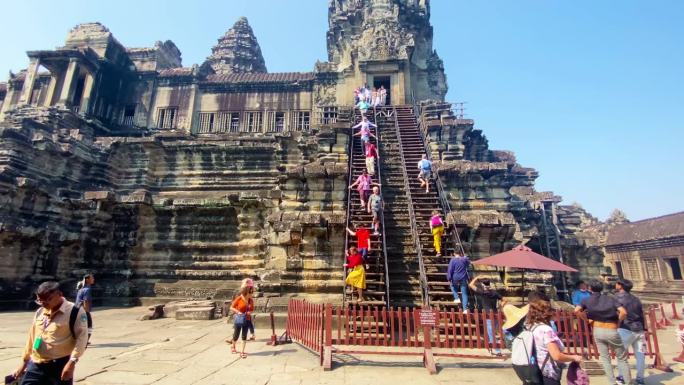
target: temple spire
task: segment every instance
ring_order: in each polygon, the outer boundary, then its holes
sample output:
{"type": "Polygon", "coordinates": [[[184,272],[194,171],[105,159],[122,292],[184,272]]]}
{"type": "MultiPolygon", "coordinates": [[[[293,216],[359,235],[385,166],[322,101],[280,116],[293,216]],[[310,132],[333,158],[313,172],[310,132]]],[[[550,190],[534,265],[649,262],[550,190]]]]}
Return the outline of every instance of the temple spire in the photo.
{"type": "Polygon", "coordinates": [[[260,47],[252,29],[249,24],[247,18],[241,17],[222,37],[218,39],[218,44],[212,48],[212,55],[207,58],[207,62],[217,74],[244,73],[263,73],[267,72],[265,62],[260,47]]]}

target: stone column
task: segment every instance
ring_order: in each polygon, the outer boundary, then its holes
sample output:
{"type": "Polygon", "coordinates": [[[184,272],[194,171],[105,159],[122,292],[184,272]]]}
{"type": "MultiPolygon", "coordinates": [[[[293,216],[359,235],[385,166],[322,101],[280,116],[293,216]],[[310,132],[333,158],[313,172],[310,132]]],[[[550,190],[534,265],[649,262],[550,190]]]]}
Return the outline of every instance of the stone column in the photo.
{"type": "Polygon", "coordinates": [[[51,74],[51,78],[44,103],[44,106],[51,106],[53,101],[58,82],[59,84],[58,74],[51,74]]]}
{"type": "Polygon", "coordinates": [[[84,114],[90,114],[90,101],[95,81],[93,74],[87,73],[84,86],[83,92],[83,96],[81,102],[80,111],[84,114]]]}
{"type": "Polygon", "coordinates": [[[75,90],[75,80],[78,74],[78,60],[74,58],[71,58],[66,72],[59,100],[57,104],[67,107],[72,97],[75,90]]]}
{"type": "Polygon", "coordinates": [[[31,98],[34,88],[39,66],[40,66],[40,58],[31,58],[30,64],[28,68],[21,95],[20,99],[19,104],[27,104],[31,102],[31,98]]]}

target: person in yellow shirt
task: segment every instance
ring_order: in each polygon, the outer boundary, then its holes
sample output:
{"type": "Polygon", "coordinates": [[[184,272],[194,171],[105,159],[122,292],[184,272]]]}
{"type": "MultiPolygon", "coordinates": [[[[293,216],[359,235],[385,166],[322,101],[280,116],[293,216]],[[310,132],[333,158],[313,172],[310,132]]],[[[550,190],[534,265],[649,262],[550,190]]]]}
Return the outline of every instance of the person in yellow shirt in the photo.
{"type": "Polygon", "coordinates": [[[37,311],[30,329],[21,364],[14,374],[17,379],[23,375],[21,385],[72,385],[75,365],[83,354],[86,348],[88,337],[87,316],[83,308],[75,308],[75,305],[64,298],[58,283],[53,281],[49,281],[41,284],[36,291],[37,298],[36,303],[42,307],[37,311]]]}

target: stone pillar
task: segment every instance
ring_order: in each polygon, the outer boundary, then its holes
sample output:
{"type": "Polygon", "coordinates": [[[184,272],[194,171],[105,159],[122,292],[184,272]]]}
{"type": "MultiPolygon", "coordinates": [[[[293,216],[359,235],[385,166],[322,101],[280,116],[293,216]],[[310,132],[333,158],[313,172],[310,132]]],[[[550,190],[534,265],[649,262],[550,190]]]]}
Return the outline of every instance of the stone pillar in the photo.
{"type": "Polygon", "coordinates": [[[83,96],[81,102],[80,111],[84,114],[89,114],[90,105],[90,101],[95,81],[93,74],[88,73],[86,76],[83,92],[83,96]]]}
{"type": "Polygon", "coordinates": [[[14,95],[18,92],[21,92],[12,87],[12,83],[8,81],[8,88],[4,101],[0,110],[0,121],[4,121],[5,119],[6,112],[10,110],[12,108],[17,106],[12,105],[12,100],[14,99],[14,95]]]}
{"type": "Polygon", "coordinates": [[[31,102],[31,97],[33,92],[38,71],[40,64],[40,58],[31,58],[30,64],[28,68],[21,95],[20,99],[19,104],[27,104],[31,102]]]}
{"type": "Polygon", "coordinates": [[[75,90],[75,80],[78,75],[78,60],[74,58],[71,58],[66,72],[61,92],[60,97],[57,104],[68,107],[68,104],[72,98],[75,90]]]}
{"type": "MultiPolygon", "coordinates": [[[[187,121],[184,128],[177,123],[177,129],[185,129],[186,133],[191,134],[197,133],[193,132],[196,125],[194,125],[196,116],[199,111],[200,103],[199,99],[200,97],[200,93],[197,84],[193,84],[191,87],[190,96],[190,104],[185,114],[188,114],[187,121]]],[[[176,114],[180,115],[182,111],[181,112],[180,107],[176,114]]],[[[178,115],[176,118],[178,119],[178,115]]]]}

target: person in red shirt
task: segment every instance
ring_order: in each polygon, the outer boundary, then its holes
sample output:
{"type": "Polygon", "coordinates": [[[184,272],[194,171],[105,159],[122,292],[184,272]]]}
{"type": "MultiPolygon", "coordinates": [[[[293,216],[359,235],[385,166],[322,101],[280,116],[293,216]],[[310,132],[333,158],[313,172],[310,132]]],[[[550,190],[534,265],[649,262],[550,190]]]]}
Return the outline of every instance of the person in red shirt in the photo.
{"type": "Polygon", "coordinates": [[[356,236],[357,240],[357,245],[358,251],[361,255],[367,270],[369,268],[368,263],[368,255],[370,248],[370,230],[364,227],[360,227],[356,228],[352,222],[351,225],[355,230],[350,229],[349,227],[346,229],[350,236],[356,236]]]}
{"type": "Polygon", "coordinates": [[[378,156],[377,147],[372,143],[368,142],[365,147],[365,155],[366,167],[369,175],[374,176],[375,174],[375,161],[378,156]]]}
{"type": "Polygon", "coordinates": [[[251,316],[254,309],[253,294],[254,290],[254,286],[244,286],[240,289],[240,293],[232,302],[230,310],[234,315],[234,330],[231,342],[231,351],[233,354],[237,354],[236,345],[238,337],[241,333],[242,343],[240,357],[244,358],[248,357],[245,351],[248,328],[248,323],[251,319],[251,316]]]}
{"type": "Polygon", "coordinates": [[[358,294],[358,302],[364,301],[363,290],[366,288],[365,271],[363,264],[363,258],[355,246],[351,246],[347,254],[347,262],[344,266],[351,270],[348,274],[344,282],[356,289],[358,294]]]}

